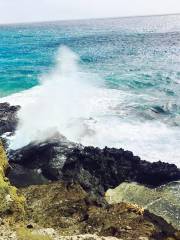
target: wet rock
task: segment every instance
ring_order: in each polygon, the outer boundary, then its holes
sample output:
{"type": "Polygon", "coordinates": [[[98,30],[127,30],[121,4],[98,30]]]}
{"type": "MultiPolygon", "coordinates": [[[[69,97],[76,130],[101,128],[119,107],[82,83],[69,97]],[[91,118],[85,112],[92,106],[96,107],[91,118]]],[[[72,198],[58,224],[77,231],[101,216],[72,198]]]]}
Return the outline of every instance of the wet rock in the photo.
{"type": "Polygon", "coordinates": [[[62,178],[62,169],[67,158],[66,154],[70,152],[79,145],[69,142],[64,136],[59,135],[54,138],[48,140],[41,143],[33,143],[18,150],[14,151],[10,151],[8,154],[9,162],[11,166],[10,172],[9,172],[8,176],[10,180],[14,185],[23,187],[35,184],[40,184],[44,183],[48,181],[53,181],[58,180],[62,178]]]}
{"type": "Polygon", "coordinates": [[[17,113],[20,108],[20,106],[12,106],[8,103],[0,103],[0,136],[4,134],[5,133],[14,133],[15,130],[18,122],[17,115],[17,113]]]}
{"type": "Polygon", "coordinates": [[[8,176],[11,180],[11,183],[16,186],[26,187],[27,186],[32,185],[36,185],[48,183],[51,180],[46,179],[42,173],[41,169],[29,169],[18,164],[13,164],[12,162],[10,170],[8,171],[8,176]],[[14,170],[11,171],[11,169],[12,169],[14,170]]]}
{"type": "Polygon", "coordinates": [[[85,147],[69,142],[64,138],[56,138],[40,143],[33,143],[18,150],[9,152],[9,161],[12,166],[11,173],[9,176],[12,183],[17,184],[11,177],[11,175],[18,178],[18,171],[16,171],[16,166],[21,165],[26,171],[29,170],[39,169],[44,177],[49,180],[63,180],[69,182],[79,182],[87,192],[95,192],[101,195],[110,188],[113,188],[126,181],[135,182],[152,187],[156,187],[169,182],[179,180],[180,178],[180,170],[175,165],[161,162],[150,163],[146,161],[142,161],[139,157],[133,155],[133,153],[122,149],[108,148],[101,149],[93,147],[85,147]]]}

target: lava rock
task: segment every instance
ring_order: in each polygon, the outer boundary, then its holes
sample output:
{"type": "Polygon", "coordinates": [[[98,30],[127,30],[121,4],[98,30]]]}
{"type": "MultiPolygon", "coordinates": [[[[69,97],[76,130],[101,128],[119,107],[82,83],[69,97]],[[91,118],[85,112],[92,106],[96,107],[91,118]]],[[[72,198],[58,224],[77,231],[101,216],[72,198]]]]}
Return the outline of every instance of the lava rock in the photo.
{"type": "Polygon", "coordinates": [[[17,117],[17,113],[20,108],[20,106],[12,106],[8,103],[0,103],[0,136],[7,132],[14,133],[15,130],[17,126],[18,121],[17,117]]]}
{"type": "MultiPolygon", "coordinates": [[[[61,177],[61,171],[67,158],[67,153],[70,154],[73,149],[81,146],[70,142],[66,140],[66,138],[60,135],[59,135],[54,138],[41,143],[33,143],[26,146],[17,150],[9,150],[8,153],[8,158],[12,168],[11,173],[12,175],[15,170],[16,172],[17,173],[13,176],[17,175],[19,170],[15,167],[17,166],[21,166],[25,168],[25,171],[29,170],[40,169],[43,174],[47,179],[52,180],[59,180],[61,177]]],[[[20,172],[21,174],[22,172],[22,167],[20,172]]],[[[11,178],[11,174],[9,177],[11,178]]]]}
{"type": "Polygon", "coordinates": [[[72,177],[78,179],[83,169],[91,174],[90,175],[97,179],[99,183],[105,190],[116,187],[121,183],[126,181],[135,182],[146,185],[152,187],[156,187],[163,184],[180,179],[180,170],[174,164],[170,164],[161,162],[151,163],[146,161],[142,161],[139,157],[134,156],[132,152],[126,151],[122,149],[108,148],[101,149],[92,147],[86,147],[82,149],[75,149],[69,154],[62,170],[63,174],[67,178],[72,177]]]}
{"type": "MultiPolygon", "coordinates": [[[[132,152],[121,149],[109,148],[106,147],[103,149],[92,147],[86,147],[68,142],[65,138],[61,139],[57,138],[41,143],[33,143],[18,150],[10,151],[9,154],[9,160],[10,164],[17,164],[23,166],[26,170],[41,169],[42,174],[46,179],[55,181],[56,180],[63,180],[67,182],[78,182],[86,191],[97,193],[101,195],[110,188],[113,188],[126,181],[139,183],[151,187],[156,187],[169,182],[179,180],[180,178],[180,170],[175,165],[161,162],[151,163],[146,161],[142,161],[139,157],[134,156],[132,152]]],[[[14,182],[10,175],[17,169],[12,167],[9,177],[13,184],[14,182]]],[[[17,176],[18,172],[16,172],[17,176]]]]}
{"type": "Polygon", "coordinates": [[[31,185],[38,185],[45,184],[50,182],[50,180],[46,179],[42,173],[40,169],[31,169],[33,170],[23,167],[22,165],[16,164],[12,164],[7,173],[8,177],[11,179],[11,183],[13,183],[13,185],[18,186],[25,187],[31,185]],[[10,170],[13,169],[13,171],[10,170]]]}

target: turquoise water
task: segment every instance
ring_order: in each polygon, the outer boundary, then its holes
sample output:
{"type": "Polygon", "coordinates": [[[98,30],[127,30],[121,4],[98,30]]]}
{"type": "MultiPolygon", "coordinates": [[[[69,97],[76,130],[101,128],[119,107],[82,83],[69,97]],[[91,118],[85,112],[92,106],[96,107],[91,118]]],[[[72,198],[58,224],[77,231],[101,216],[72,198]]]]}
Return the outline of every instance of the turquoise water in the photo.
{"type": "Polygon", "coordinates": [[[168,17],[136,18],[132,18],[104,20],[47,23],[26,25],[12,26],[0,26],[0,96],[6,95],[29,88],[38,84],[38,76],[51,68],[54,59],[53,57],[60,45],[66,45],[80,55],[82,64],[101,75],[106,81],[107,87],[116,88],[120,88],[126,91],[143,91],[158,90],[163,95],[170,99],[177,94],[180,75],[179,59],[180,49],[180,16],[166,16],[168,17]],[[176,28],[173,32],[169,29],[164,29],[168,24],[172,23],[171,29],[176,28]]]}
{"type": "MultiPolygon", "coordinates": [[[[106,97],[102,105],[108,105],[108,110],[99,113],[92,116],[89,113],[88,117],[92,117],[100,124],[93,127],[96,132],[96,138],[90,137],[78,140],[84,144],[119,146],[122,146],[131,150],[144,158],[152,160],[164,160],[177,163],[180,156],[177,149],[180,145],[180,100],[180,16],[166,16],[141,18],[130,18],[99,20],[56,22],[52,23],[44,23],[24,25],[5,25],[0,26],[0,97],[4,97],[36,86],[40,84],[40,77],[51,70],[54,66],[57,53],[60,46],[65,45],[79,56],[79,65],[84,73],[92,74],[88,81],[93,81],[94,76],[98,76],[96,81],[100,80],[103,93],[106,97]],[[121,128],[112,129],[112,125],[121,126],[121,128]],[[110,133],[103,136],[104,128],[110,133]]],[[[102,103],[104,98],[100,98],[102,103]]]]}

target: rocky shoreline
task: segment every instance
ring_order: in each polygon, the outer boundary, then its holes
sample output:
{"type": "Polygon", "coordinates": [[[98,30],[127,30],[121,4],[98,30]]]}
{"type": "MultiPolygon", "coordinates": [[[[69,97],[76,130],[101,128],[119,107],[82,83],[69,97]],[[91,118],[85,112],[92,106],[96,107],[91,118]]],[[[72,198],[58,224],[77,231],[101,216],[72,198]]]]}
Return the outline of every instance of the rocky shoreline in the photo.
{"type": "Polygon", "coordinates": [[[7,152],[9,162],[3,170],[13,186],[20,188],[20,196],[24,197],[24,203],[22,219],[17,219],[13,217],[15,211],[1,213],[0,217],[9,219],[9,214],[18,227],[19,224],[26,228],[28,226],[33,229],[26,231],[33,231],[50,228],[55,229],[57,236],[51,239],[62,239],[61,236],[73,236],[91,234],[91,237],[86,239],[93,239],[93,236],[115,237],[119,239],[137,239],[141,240],[154,239],[161,240],[180,239],[179,232],[171,225],[161,218],[148,211],[136,206],[132,204],[124,203],[109,205],[104,198],[105,193],[108,189],[113,188],[124,182],[136,182],[152,188],[174,181],[180,180],[180,170],[175,165],[161,162],[151,163],[142,160],[131,152],[122,149],[108,148],[101,149],[93,147],[86,147],[70,142],[65,138],[58,134],[52,138],[38,143],[32,143],[20,149],[12,151],[8,149],[8,142],[5,136],[6,134],[13,135],[18,122],[17,113],[20,108],[19,106],[11,106],[7,103],[0,103],[0,134],[7,152]]]}
{"type": "Polygon", "coordinates": [[[56,138],[48,141],[35,144],[31,144],[21,149],[9,152],[9,162],[12,167],[8,176],[13,184],[17,186],[26,186],[32,183],[30,177],[29,171],[35,171],[40,173],[36,177],[37,184],[40,184],[43,178],[52,181],[62,180],[68,182],[72,182],[79,183],[87,192],[94,192],[101,195],[110,188],[117,187],[120,183],[128,181],[129,182],[136,182],[151,187],[156,187],[169,182],[179,180],[180,178],[180,170],[175,165],[161,162],[151,163],[142,160],[138,157],[134,156],[132,152],[121,149],[110,148],[98,149],[100,148],[76,146],[60,138],[56,138]],[[40,178],[40,182],[38,183],[38,177],[40,178]],[[28,175],[28,180],[26,176],[26,175],[28,175]]]}

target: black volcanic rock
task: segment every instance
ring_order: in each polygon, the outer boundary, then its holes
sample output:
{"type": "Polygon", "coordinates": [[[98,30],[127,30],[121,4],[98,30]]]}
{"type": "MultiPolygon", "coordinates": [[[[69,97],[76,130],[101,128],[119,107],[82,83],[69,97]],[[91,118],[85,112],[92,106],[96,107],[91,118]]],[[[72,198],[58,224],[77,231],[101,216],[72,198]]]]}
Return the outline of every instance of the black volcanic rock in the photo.
{"type": "Polygon", "coordinates": [[[7,174],[11,179],[11,182],[15,183],[16,186],[27,187],[25,186],[34,185],[38,185],[45,184],[49,183],[49,180],[44,177],[40,169],[32,169],[26,168],[21,165],[17,164],[11,164],[11,169],[10,168],[7,174]],[[12,168],[13,170],[12,172],[11,170],[12,168]]]}
{"type": "Polygon", "coordinates": [[[180,179],[180,170],[173,164],[164,163],[162,162],[150,163],[146,161],[142,161],[139,157],[134,156],[132,152],[123,150],[124,149],[106,148],[102,149],[91,147],[85,147],[68,142],[65,138],[57,138],[41,143],[31,144],[25,147],[15,151],[11,151],[9,154],[10,165],[13,163],[14,168],[10,171],[9,178],[13,184],[18,185],[13,174],[19,175],[16,169],[16,165],[20,165],[27,169],[32,170],[39,169],[44,177],[49,180],[55,181],[56,180],[63,180],[70,183],[77,182],[88,192],[94,192],[102,195],[107,189],[116,187],[121,183],[126,181],[133,182],[137,182],[152,187],[156,187],[163,184],[180,179]]]}
{"type": "MultiPolygon", "coordinates": [[[[41,143],[33,143],[15,151],[11,150],[8,153],[9,162],[14,164],[14,166],[19,165],[23,166],[24,168],[32,170],[35,169],[40,169],[43,174],[46,178],[46,175],[49,180],[59,180],[61,175],[61,171],[67,158],[67,154],[70,154],[77,146],[80,147],[80,145],[67,141],[65,137],[58,135],[59,136],[41,143]]],[[[11,171],[11,175],[12,173],[14,171],[11,171]]]]}
{"type": "Polygon", "coordinates": [[[152,163],[145,161],[140,160],[140,158],[133,155],[133,153],[129,151],[124,151],[123,149],[107,148],[102,149],[91,147],[85,147],[83,150],[76,149],[71,153],[68,156],[67,160],[64,165],[63,169],[62,169],[64,176],[68,176],[73,172],[72,169],[80,170],[83,169],[88,172],[93,176],[97,178],[105,190],[116,187],[121,183],[125,181],[133,181],[152,187],[156,187],[163,184],[180,179],[180,171],[174,164],[170,164],[161,162],[152,163]]]}
{"type": "Polygon", "coordinates": [[[14,133],[15,130],[18,122],[17,115],[18,110],[20,109],[20,106],[12,106],[8,103],[0,103],[0,136],[7,132],[10,133],[14,133]]]}

